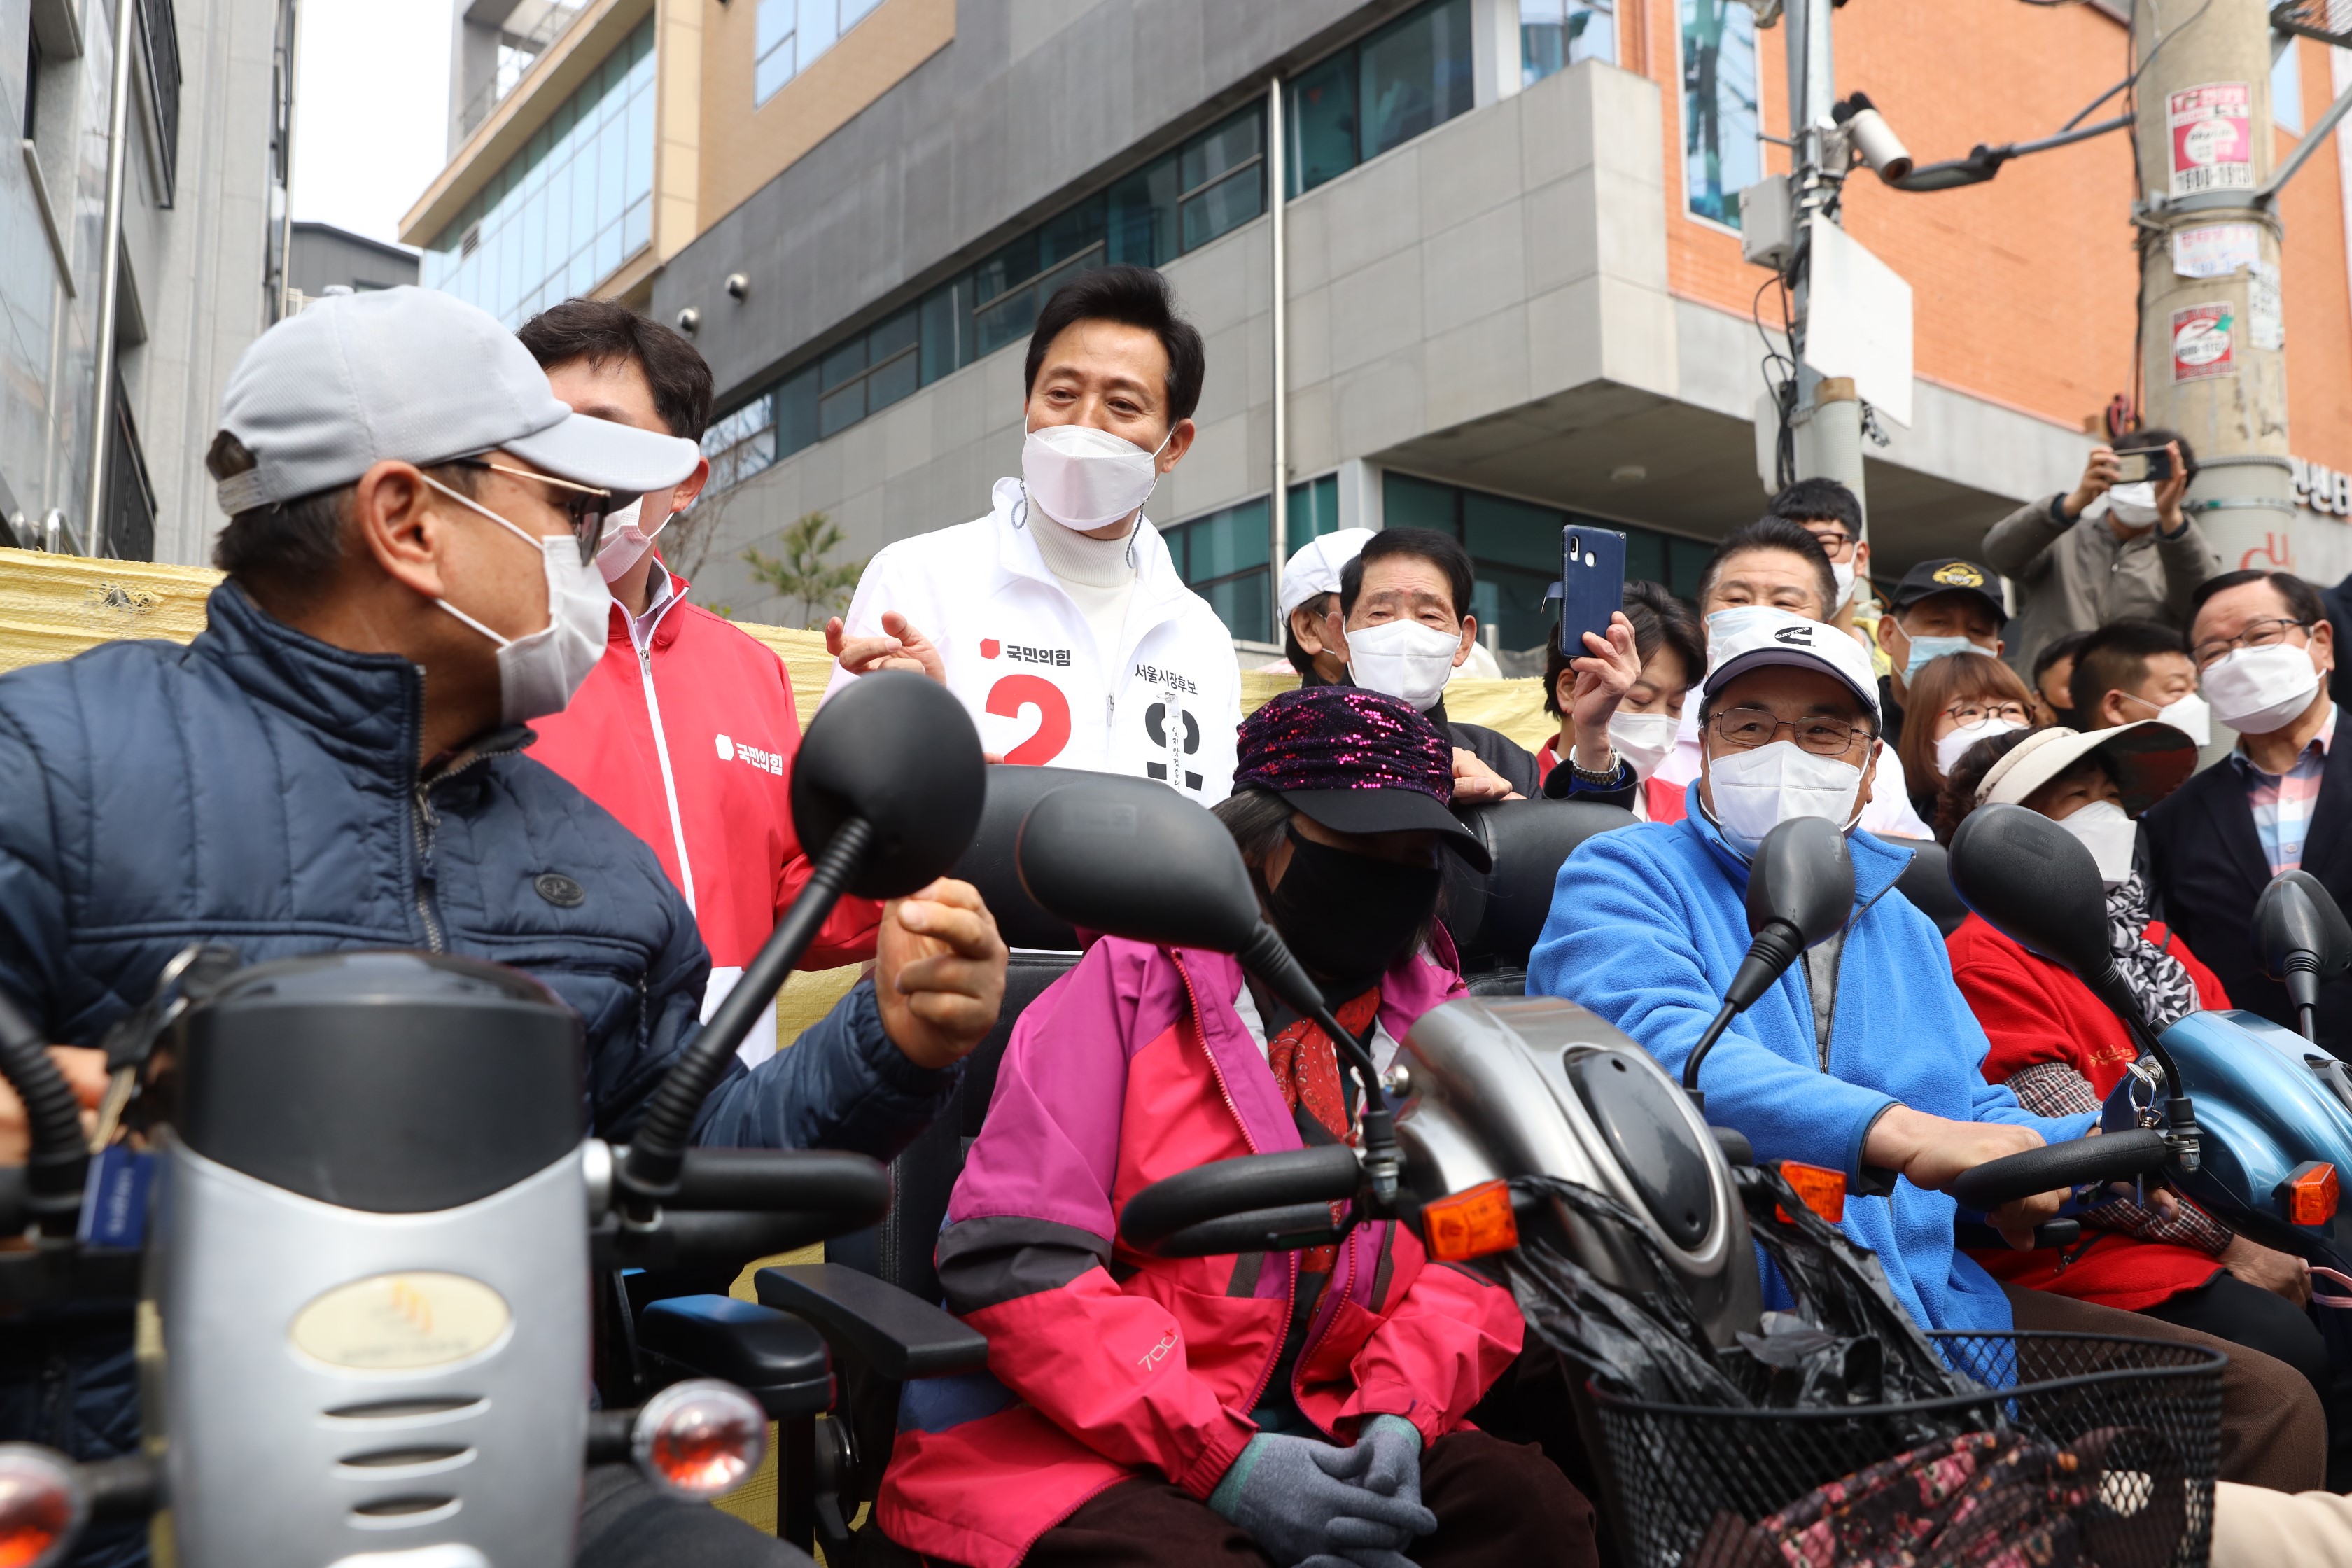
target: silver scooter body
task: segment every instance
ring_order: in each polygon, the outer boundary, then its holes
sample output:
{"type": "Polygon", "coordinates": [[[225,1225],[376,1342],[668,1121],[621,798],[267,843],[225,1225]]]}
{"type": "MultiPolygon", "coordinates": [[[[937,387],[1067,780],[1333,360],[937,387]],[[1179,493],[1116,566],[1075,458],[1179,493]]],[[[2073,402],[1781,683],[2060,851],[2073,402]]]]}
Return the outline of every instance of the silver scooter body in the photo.
{"type": "MultiPolygon", "coordinates": [[[[1560,1176],[1608,1194],[1637,1216],[1682,1284],[1711,1340],[1719,1346],[1756,1324],[1761,1310],[1760,1285],[1748,1225],[1725,1159],[1702,1117],[1672,1079],[1631,1038],[1581,1006],[1558,998],[1473,998],[1445,1003],[1416,1022],[1396,1057],[1403,1101],[1395,1124],[1412,1191],[1450,1194],[1485,1181],[1527,1174],[1560,1176]]],[[[1631,1291],[1654,1288],[1653,1268],[1635,1247],[1604,1228],[1575,1220],[1555,1202],[1547,1238],[1602,1280],[1631,1291]]]]}

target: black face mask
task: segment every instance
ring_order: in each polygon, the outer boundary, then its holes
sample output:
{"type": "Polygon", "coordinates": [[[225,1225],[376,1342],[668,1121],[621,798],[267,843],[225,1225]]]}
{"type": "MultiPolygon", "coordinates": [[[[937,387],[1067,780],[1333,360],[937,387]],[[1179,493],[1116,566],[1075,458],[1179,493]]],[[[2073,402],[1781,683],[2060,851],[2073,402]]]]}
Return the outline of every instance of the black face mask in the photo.
{"type": "Polygon", "coordinates": [[[1434,913],[1442,881],[1439,869],[1378,860],[1309,840],[1292,827],[1287,830],[1293,854],[1286,873],[1266,899],[1273,922],[1294,953],[1336,999],[1357,995],[1405,954],[1434,913]]]}

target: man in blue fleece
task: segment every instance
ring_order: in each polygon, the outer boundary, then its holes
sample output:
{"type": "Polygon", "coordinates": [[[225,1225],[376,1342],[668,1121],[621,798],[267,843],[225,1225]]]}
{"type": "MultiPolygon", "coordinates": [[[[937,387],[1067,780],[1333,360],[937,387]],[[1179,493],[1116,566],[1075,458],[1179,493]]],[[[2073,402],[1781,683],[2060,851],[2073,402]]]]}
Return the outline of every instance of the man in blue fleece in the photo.
{"type": "MultiPolygon", "coordinates": [[[[1570,997],[1619,1026],[1675,1074],[1711,1019],[1751,939],[1744,907],[1750,858],[1773,826],[1801,816],[1824,816],[1847,828],[1857,888],[1845,932],[1811,951],[1723,1034],[1701,1071],[1709,1120],[1746,1133],[1761,1159],[1791,1159],[1845,1172],[1851,1188],[1842,1228],[1877,1253],[1898,1299],[1925,1328],[1984,1331],[2029,1327],[2218,1342],[2147,1319],[2047,1294],[2005,1290],[1954,1245],[1955,1202],[1943,1190],[1974,1165],[2044,1142],[2083,1136],[2091,1118],[2036,1118],[1979,1070],[1989,1043],[1955,984],[1937,929],[1894,887],[1910,856],[1853,829],[1881,748],[1877,682],[1861,646],[1834,627],[1764,606],[1717,618],[1702,700],[1703,764],[1683,823],[1646,824],[1590,838],[1561,868],[1546,929],[1530,959],[1528,994],[1570,997]]],[[[2234,1346],[2224,1391],[2223,1471],[2232,1479],[2284,1487],[2315,1484],[2325,1425],[2307,1384],[2288,1367],[2234,1346]]],[[[1990,1217],[2015,1240],[2054,1214],[2063,1193],[2013,1203],[1990,1217]]],[[[1767,1304],[1789,1300],[1768,1269],[1767,1304]]]]}

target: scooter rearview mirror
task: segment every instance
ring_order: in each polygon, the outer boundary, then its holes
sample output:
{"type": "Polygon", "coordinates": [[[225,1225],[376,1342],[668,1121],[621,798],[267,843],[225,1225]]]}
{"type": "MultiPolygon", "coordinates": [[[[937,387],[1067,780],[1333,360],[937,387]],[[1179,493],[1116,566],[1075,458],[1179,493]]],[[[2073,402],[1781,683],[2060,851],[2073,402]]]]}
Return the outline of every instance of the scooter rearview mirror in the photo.
{"type": "Polygon", "coordinates": [[[648,1224],[663,1198],[676,1193],[693,1122],[740,1045],[845,892],[876,900],[915,893],[954,867],[973,835],[985,796],[985,763],[976,731],[961,702],[942,686],[910,671],[882,670],[862,677],[824,705],[810,722],[792,765],[791,805],[796,834],[814,864],[809,880],[693,1042],[678,1056],[658,1089],[614,1180],[631,1222],[648,1224]]]}
{"type": "Polygon", "coordinates": [[[1846,837],[1838,825],[1825,818],[1807,816],[1783,822],[1768,832],[1752,861],[1746,903],[1752,944],[1725,991],[1723,1005],[1685,1062],[1683,1089],[1703,1108],[1697,1079],[1701,1065],[1734,1016],[1754,1005],[1803,952],[1843,930],[1855,899],[1853,869],[1846,837]]]}
{"type": "Polygon", "coordinates": [[[2284,984],[2297,1012],[2298,1026],[2306,1038],[2315,1040],[2315,1008],[2320,983],[2342,975],[2352,963],[2352,926],[2322,884],[2309,873],[2299,868],[2284,871],[2269,884],[2258,900],[2254,913],[2256,945],[2264,974],[2284,984]]]}
{"type": "Polygon", "coordinates": [[[1015,860],[1022,885],[1038,906],[1082,929],[1165,945],[1230,953],[1294,1010],[1321,1026],[1356,1072],[1365,1094],[1364,1130],[1365,1167],[1377,1194],[1393,1196],[1398,1171],[1391,1117],[1370,1056],[1362,1042],[1339,1025],[1322,991],[1260,912],[1255,887],[1229,833],[1212,813],[1166,786],[1144,780],[1104,778],[1054,790],[1028,811],[1015,846],[1015,860]]]}

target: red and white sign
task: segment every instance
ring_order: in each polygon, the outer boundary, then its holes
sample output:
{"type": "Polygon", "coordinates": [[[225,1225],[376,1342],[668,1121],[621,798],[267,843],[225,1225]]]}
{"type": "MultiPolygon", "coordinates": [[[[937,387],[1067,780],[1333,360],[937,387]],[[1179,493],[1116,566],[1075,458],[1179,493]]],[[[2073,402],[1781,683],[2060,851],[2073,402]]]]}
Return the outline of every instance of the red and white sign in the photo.
{"type": "Polygon", "coordinates": [[[2176,310],[2172,315],[2171,379],[2175,384],[2235,374],[2234,321],[2231,305],[2216,302],[2176,310]]]}
{"type": "Polygon", "coordinates": [[[2170,194],[2175,197],[2221,190],[2252,190],[2253,186],[2251,95],[2247,82],[2220,82],[2173,91],[2168,101],[2170,139],[2170,194]]]}

